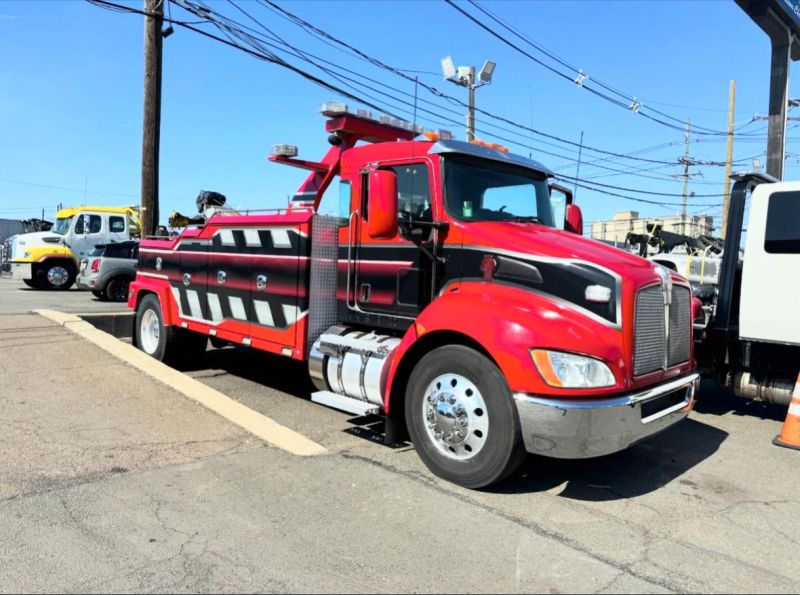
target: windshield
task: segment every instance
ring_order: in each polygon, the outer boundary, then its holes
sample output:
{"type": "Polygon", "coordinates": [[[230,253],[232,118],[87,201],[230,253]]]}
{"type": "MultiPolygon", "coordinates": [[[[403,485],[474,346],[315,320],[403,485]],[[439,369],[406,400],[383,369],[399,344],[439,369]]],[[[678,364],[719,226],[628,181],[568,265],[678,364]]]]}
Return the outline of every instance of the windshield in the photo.
{"type": "Polygon", "coordinates": [[[448,212],[457,219],[468,221],[495,221],[532,222],[555,228],[547,180],[543,173],[521,167],[480,159],[460,157],[448,157],[445,163],[445,201],[448,212]]]}
{"type": "Polygon", "coordinates": [[[65,218],[61,218],[57,219],[55,224],[51,230],[53,232],[60,235],[65,235],[69,230],[72,217],[65,218]]]}

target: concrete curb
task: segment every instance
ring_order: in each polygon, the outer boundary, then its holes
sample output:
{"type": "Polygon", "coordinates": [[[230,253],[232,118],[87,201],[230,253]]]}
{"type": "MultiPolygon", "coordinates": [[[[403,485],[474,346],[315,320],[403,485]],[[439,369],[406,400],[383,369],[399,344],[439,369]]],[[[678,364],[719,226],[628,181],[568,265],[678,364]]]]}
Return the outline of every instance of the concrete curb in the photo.
{"type": "Polygon", "coordinates": [[[101,348],[125,362],[209,409],[275,447],[280,448],[296,455],[309,456],[323,454],[328,451],[322,446],[306,437],[247,407],[216,390],[154,359],[131,345],[122,342],[110,335],[96,328],[75,315],[39,308],[35,313],[64,327],[101,348]]]}

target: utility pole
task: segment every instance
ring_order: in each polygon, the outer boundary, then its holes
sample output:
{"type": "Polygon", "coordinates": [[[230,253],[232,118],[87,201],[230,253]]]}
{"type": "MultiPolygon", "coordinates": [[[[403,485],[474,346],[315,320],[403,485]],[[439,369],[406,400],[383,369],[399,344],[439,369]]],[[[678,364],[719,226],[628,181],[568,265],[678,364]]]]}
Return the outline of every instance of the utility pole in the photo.
{"type": "Polygon", "coordinates": [[[475,90],[480,87],[491,83],[493,72],[496,66],[494,62],[487,60],[478,75],[476,81],[476,68],[473,66],[461,66],[456,68],[450,56],[447,56],[441,60],[443,72],[445,79],[458,85],[468,88],[468,108],[466,132],[467,132],[467,140],[471,142],[475,139],[475,90]]]}
{"type": "Polygon", "coordinates": [[[576,177],[574,186],[573,197],[577,195],[577,191],[579,175],[580,168],[582,155],[582,148],[584,136],[584,131],[581,131],[581,134],[579,147],[579,151],[576,169],[576,177]]]}
{"type": "Polygon", "coordinates": [[[725,170],[724,191],[721,224],[721,238],[725,240],[730,196],[730,178],[732,166],[734,134],[734,120],[735,98],[735,80],[730,80],[729,103],[728,131],[727,146],[727,153],[725,170]]]}
{"type": "Polygon", "coordinates": [[[141,186],[141,201],[142,235],[154,235],[159,221],[159,202],[158,198],[159,182],[159,160],[162,59],[162,29],[165,0],[145,0],[145,10],[148,14],[145,19],[144,103],[141,186]]]}
{"type": "Polygon", "coordinates": [[[690,137],[690,119],[687,119],[685,134],[685,150],[684,155],[679,162],[683,165],[683,172],[680,174],[673,174],[672,177],[683,179],[683,194],[681,218],[681,233],[686,234],[686,226],[688,199],[695,194],[689,192],[688,187],[689,179],[694,176],[703,175],[699,172],[690,173],[689,168],[693,163],[689,155],[690,137]]]}
{"type": "Polygon", "coordinates": [[[689,166],[690,162],[689,157],[690,127],[690,119],[687,120],[685,135],[685,151],[683,161],[684,168],[683,175],[684,180],[683,189],[682,211],[681,224],[682,233],[685,235],[685,229],[687,213],[688,192],[689,170],[689,166]]]}
{"type": "Polygon", "coordinates": [[[767,173],[779,180],[783,179],[785,156],[785,141],[787,117],[789,67],[791,62],[791,48],[793,40],[793,36],[787,32],[783,39],[772,41],[770,90],[769,99],[768,139],[767,148],[767,173]]]}
{"type": "Polygon", "coordinates": [[[474,141],[475,136],[474,132],[475,124],[475,66],[470,66],[467,80],[469,92],[468,97],[469,109],[467,119],[467,138],[468,142],[474,141]]]}

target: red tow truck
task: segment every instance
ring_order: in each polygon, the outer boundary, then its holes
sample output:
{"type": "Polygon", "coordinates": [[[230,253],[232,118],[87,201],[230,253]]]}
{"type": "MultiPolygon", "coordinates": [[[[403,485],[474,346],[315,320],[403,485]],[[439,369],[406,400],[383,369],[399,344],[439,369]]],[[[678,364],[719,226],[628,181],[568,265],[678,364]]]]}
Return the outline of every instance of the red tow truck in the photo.
{"type": "Polygon", "coordinates": [[[384,416],[387,444],[410,438],[424,463],[438,476],[470,488],[484,487],[510,475],[528,452],[555,458],[588,458],[616,452],[669,427],[686,417],[692,409],[698,380],[692,349],[691,290],[686,280],[660,266],[581,236],[581,210],[572,203],[555,216],[553,173],[540,164],[496,145],[447,140],[445,134],[424,133],[407,122],[350,110],[344,103],[323,104],[330,149],[320,162],[298,159],[296,146],[276,145],[269,160],[310,171],[286,210],[264,213],[217,212],[200,224],[187,227],[178,237],[142,240],[137,278],[131,286],[129,306],[136,310],[135,345],[162,361],[206,349],[207,338],[246,346],[305,362],[316,388],[311,400],[352,414],[384,416]],[[323,197],[338,177],[339,216],[317,213],[323,197]]]}

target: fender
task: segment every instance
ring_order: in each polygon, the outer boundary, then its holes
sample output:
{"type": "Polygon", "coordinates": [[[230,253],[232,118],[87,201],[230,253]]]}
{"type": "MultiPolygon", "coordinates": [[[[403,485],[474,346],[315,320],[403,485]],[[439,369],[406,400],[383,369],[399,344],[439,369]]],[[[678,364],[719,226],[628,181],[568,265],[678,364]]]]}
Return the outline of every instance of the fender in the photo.
{"type": "Polygon", "coordinates": [[[161,306],[161,310],[163,321],[166,326],[172,326],[177,324],[178,316],[178,308],[173,295],[171,288],[168,284],[156,283],[152,283],[150,279],[145,280],[138,275],[135,280],[130,284],[129,289],[128,307],[136,312],[141,294],[153,293],[158,296],[161,306]]]}
{"type": "Polygon", "coordinates": [[[622,352],[621,330],[590,318],[568,305],[520,288],[495,283],[467,282],[450,286],[420,314],[405,334],[394,352],[388,375],[384,400],[385,411],[389,411],[392,388],[402,361],[417,342],[437,332],[459,333],[479,344],[490,356],[503,373],[512,391],[563,397],[597,397],[618,392],[627,386],[627,364],[622,352]],[[601,358],[609,365],[617,380],[616,386],[599,389],[559,389],[546,385],[533,364],[529,351],[533,347],[573,352],[601,358]]]}

